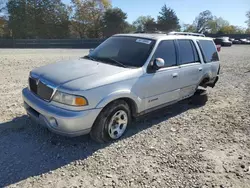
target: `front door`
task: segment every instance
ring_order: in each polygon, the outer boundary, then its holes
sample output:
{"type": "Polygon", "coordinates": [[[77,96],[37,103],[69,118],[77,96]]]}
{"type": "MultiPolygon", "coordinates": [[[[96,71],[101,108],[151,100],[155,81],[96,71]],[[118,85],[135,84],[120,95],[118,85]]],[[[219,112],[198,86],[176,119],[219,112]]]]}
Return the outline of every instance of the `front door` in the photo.
{"type": "Polygon", "coordinates": [[[159,106],[167,103],[179,100],[180,96],[180,86],[179,88],[180,83],[179,70],[180,69],[177,65],[177,61],[175,41],[173,40],[167,40],[161,42],[158,46],[154,55],[152,61],[156,58],[160,58],[164,59],[165,63],[165,67],[158,70],[152,73],[147,73],[140,78],[138,82],[140,86],[137,88],[140,88],[139,95],[143,101],[142,102],[144,105],[144,110],[159,106]]]}

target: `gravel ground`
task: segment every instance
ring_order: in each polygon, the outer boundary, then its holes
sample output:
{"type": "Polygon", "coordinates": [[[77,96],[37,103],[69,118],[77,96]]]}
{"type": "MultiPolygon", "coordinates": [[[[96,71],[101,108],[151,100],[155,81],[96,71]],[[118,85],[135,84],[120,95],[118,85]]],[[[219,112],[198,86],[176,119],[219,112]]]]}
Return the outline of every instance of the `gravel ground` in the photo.
{"type": "Polygon", "coordinates": [[[250,101],[250,46],[239,46],[228,48],[223,48],[220,54],[222,67],[220,80],[214,89],[207,89],[207,94],[199,95],[180,103],[140,118],[130,127],[124,139],[114,143],[101,145],[90,140],[88,135],[76,138],[67,138],[56,135],[30,121],[27,117],[22,107],[21,91],[27,84],[27,77],[30,70],[36,67],[63,59],[68,59],[81,56],[88,52],[84,50],[66,50],[52,49],[34,50],[12,49],[0,50],[0,148],[0,187],[84,187],[88,188],[95,187],[217,187],[250,187],[250,142],[249,138],[250,130],[250,101]]]}

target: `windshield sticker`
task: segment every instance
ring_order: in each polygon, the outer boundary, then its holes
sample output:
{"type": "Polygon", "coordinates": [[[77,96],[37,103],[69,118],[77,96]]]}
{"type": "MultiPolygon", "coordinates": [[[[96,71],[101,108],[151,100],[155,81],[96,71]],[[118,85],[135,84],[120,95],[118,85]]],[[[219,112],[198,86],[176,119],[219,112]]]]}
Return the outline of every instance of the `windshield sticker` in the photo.
{"type": "Polygon", "coordinates": [[[147,44],[151,44],[152,41],[151,40],[141,39],[137,39],[136,42],[141,43],[147,44]]]}

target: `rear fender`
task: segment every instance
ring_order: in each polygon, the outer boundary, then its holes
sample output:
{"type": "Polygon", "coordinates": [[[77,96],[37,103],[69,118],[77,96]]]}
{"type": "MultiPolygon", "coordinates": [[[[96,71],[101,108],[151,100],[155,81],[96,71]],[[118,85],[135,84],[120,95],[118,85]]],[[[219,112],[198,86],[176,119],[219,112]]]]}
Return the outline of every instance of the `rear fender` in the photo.
{"type": "Polygon", "coordinates": [[[206,83],[208,83],[211,78],[211,74],[208,73],[204,75],[199,82],[198,86],[201,86],[206,88],[207,87],[206,83]]]}

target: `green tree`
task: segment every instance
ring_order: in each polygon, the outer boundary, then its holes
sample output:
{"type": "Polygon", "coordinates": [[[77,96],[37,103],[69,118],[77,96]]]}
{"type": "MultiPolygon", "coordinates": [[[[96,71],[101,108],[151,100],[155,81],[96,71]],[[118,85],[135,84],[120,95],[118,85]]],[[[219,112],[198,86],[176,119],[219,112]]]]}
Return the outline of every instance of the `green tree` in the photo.
{"type": "Polygon", "coordinates": [[[219,17],[215,17],[212,19],[214,20],[208,21],[207,25],[207,29],[208,29],[210,33],[214,33],[214,34],[218,32],[222,27],[228,26],[230,25],[228,21],[223,19],[224,18],[219,17]]]}
{"type": "Polygon", "coordinates": [[[149,32],[152,31],[153,31],[153,32],[158,30],[157,27],[158,29],[158,24],[154,21],[156,20],[148,20],[145,24],[145,31],[149,32]]]}
{"type": "Polygon", "coordinates": [[[151,23],[155,23],[154,17],[153,19],[151,16],[141,16],[137,18],[133,23],[133,24],[137,31],[146,31],[148,28],[149,30],[148,25],[151,23]]]}
{"type": "Polygon", "coordinates": [[[234,33],[239,34],[245,34],[246,33],[246,29],[242,27],[238,26],[234,26],[236,30],[236,32],[234,33]]]}
{"type": "Polygon", "coordinates": [[[213,19],[213,16],[211,12],[212,11],[207,10],[202,12],[195,18],[195,19],[194,23],[192,24],[194,24],[196,28],[196,32],[200,32],[198,33],[205,32],[208,28],[209,21],[210,23],[213,19]]]}
{"type": "Polygon", "coordinates": [[[7,21],[3,16],[0,16],[0,38],[4,37],[6,33],[7,21]]]}
{"type": "Polygon", "coordinates": [[[109,8],[111,7],[110,1],[106,0],[72,0],[72,4],[73,16],[71,21],[72,29],[72,33],[78,34],[77,35],[77,37],[82,38],[97,38],[102,36],[102,32],[101,34],[102,28],[102,17],[104,16],[104,12],[109,8]]]}
{"type": "Polygon", "coordinates": [[[30,6],[33,8],[29,9],[29,10],[33,11],[30,14],[34,16],[33,21],[34,21],[33,25],[35,25],[35,34],[40,38],[67,38],[69,35],[69,11],[67,6],[60,1],[62,0],[42,0],[39,2],[36,0],[32,0],[32,2],[30,3],[34,3],[34,7],[30,6]]]}
{"type": "Polygon", "coordinates": [[[246,28],[245,34],[250,34],[250,28],[248,28],[247,30],[246,28]]]}
{"type": "Polygon", "coordinates": [[[6,6],[6,0],[0,0],[0,17],[1,15],[4,10],[6,6]]]}
{"type": "Polygon", "coordinates": [[[27,34],[27,26],[26,11],[27,11],[26,2],[25,0],[21,0],[17,1],[18,0],[13,0],[8,2],[7,7],[9,15],[9,24],[8,24],[11,31],[13,37],[16,38],[26,38],[27,34]]]}
{"type": "Polygon", "coordinates": [[[137,31],[136,27],[134,25],[127,22],[126,21],[125,26],[124,33],[133,33],[137,31]]]}
{"type": "Polygon", "coordinates": [[[0,0],[0,37],[8,37],[8,25],[6,13],[6,4],[7,0],[0,0]]]}
{"type": "Polygon", "coordinates": [[[250,27],[250,10],[246,13],[247,21],[246,22],[248,26],[249,29],[250,27]]]}
{"type": "Polygon", "coordinates": [[[179,20],[174,10],[170,8],[165,5],[164,5],[159,13],[160,15],[158,17],[157,22],[158,28],[159,30],[169,32],[169,31],[178,30],[180,29],[179,20]]]}
{"type": "Polygon", "coordinates": [[[117,8],[111,8],[113,9],[108,9],[105,13],[103,17],[102,23],[103,27],[103,32],[104,36],[108,37],[114,34],[119,33],[124,33],[126,30],[127,24],[126,20],[127,18],[127,14],[122,11],[121,9],[117,8]]]}
{"type": "Polygon", "coordinates": [[[218,33],[223,34],[230,34],[235,33],[235,27],[233,26],[227,26],[220,28],[220,30],[218,32],[218,33]]]}
{"type": "Polygon", "coordinates": [[[183,32],[196,32],[196,27],[192,24],[184,24],[183,27],[182,31],[183,29],[183,32]]]}
{"type": "Polygon", "coordinates": [[[68,36],[69,32],[69,13],[67,7],[59,0],[12,0],[7,2],[7,7],[9,15],[9,28],[11,31],[14,38],[64,38],[68,36]]]}
{"type": "Polygon", "coordinates": [[[245,29],[237,26],[231,25],[222,27],[221,28],[218,32],[220,34],[243,34],[245,33],[245,29]]]}

